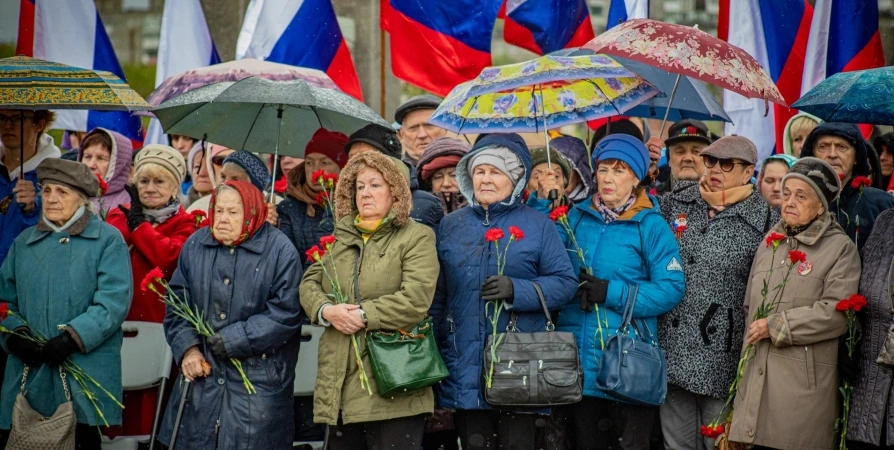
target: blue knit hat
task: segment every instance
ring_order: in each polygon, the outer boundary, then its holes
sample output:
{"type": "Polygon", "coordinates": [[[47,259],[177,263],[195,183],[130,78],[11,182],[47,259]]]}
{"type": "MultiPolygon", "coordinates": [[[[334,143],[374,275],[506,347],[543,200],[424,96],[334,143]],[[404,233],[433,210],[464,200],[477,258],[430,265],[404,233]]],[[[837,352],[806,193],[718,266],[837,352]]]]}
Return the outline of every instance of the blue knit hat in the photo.
{"type": "Polygon", "coordinates": [[[244,150],[239,150],[229,155],[222,164],[233,163],[244,169],[248,175],[252,184],[263,192],[265,187],[268,183],[270,178],[270,173],[263,161],[252,153],[244,150]]]}
{"type": "Polygon", "coordinates": [[[647,172],[650,160],[648,151],[642,141],[632,136],[624,134],[613,134],[607,136],[598,142],[596,146],[593,150],[593,166],[596,167],[598,162],[603,160],[614,159],[622,161],[628,165],[639,180],[643,180],[647,172]]]}

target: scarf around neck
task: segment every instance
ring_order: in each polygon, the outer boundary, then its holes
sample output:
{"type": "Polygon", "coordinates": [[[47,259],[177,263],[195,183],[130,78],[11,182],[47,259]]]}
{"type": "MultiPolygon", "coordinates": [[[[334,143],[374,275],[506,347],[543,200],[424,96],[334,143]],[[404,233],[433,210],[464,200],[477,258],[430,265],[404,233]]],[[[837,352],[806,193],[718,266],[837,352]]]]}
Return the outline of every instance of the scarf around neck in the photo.
{"type": "Polygon", "coordinates": [[[73,215],[64,225],[60,227],[56,225],[52,222],[47,219],[44,215],[41,215],[41,218],[44,223],[56,232],[63,232],[73,225],[75,222],[81,218],[86,210],[86,206],[82,205],[77,209],[73,215]]]}
{"type": "Polygon", "coordinates": [[[613,209],[604,204],[599,194],[593,195],[593,206],[602,216],[606,223],[610,223],[616,220],[627,210],[633,205],[636,199],[635,193],[632,193],[626,203],[619,208],[613,209]]]}
{"type": "Polygon", "coordinates": [[[749,197],[754,191],[753,186],[749,184],[731,188],[721,191],[714,192],[710,190],[707,183],[707,179],[703,177],[698,184],[699,191],[703,200],[708,204],[709,210],[709,217],[712,218],[717,214],[749,197]]]}
{"type": "Polygon", "coordinates": [[[179,212],[180,206],[180,201],[178,197],[173,197],[168,203],[161,207],[156,209],[144,209],[144,213],[146,216],[149,223],[154,225],[161,224],[179,212]]]}
{"type": "Polygon", "coordinates": [[[359,214],[354,218],[354,225],[357,230],[361,232],[361,235],[365,244],[369,239],[388,219],[387,217],[382,219],[374,220],[363,220],[359,214]]]}

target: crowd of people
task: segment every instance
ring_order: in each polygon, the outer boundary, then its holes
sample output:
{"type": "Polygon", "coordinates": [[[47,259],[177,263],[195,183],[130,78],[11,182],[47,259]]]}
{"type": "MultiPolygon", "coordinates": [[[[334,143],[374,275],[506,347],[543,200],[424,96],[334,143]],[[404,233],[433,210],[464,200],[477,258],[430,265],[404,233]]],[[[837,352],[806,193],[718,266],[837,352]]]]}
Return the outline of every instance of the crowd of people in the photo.
{"type": "Polygon", "coordinates": [[[125,136],[103,128],[67,135],[65,155],[47,133],[55,116],[49,111],[1,110],[0,293],[5,368],[0,399],[0,448],[15,431],[14,410],[22,401],[46,418],[70,398],[77,418],[76,449],[100,448],[99,425],[107,435],[149,435],[159,399],[156,388],[123,392],[121,371],[122,323],[127,320],[161,323],[175,360],[173,389],[167,395],[158,440],[168,446],[177,428],[176,448],[289,448],[308,422],[323,424],[330,449],[713,449],[718,439],[701,432],[711,421],[726,423],[724,439],[761,448],[836,449],[840,382],[855,386],[847,437],[852,448],[894,447],[892,372],[894,353],[891,276],[894,264],[894,148],[894,133],[880,134],[869,143],[856,125],[824,122],[804,113],[792,118],[784,132],[784,152],[759,161],[757,147],[746,136],[716,136],[701,122],[686,119],[671,125],[662,141],[637,119],[617,118],[597,129],[591,141],[555,134],[547,146],[532,146],[516,133],[493,133],[469,140],[428,123],[441,99],[428,94],[410,99],[395,111],[395,129],[371,124],[349,135],[321,128],[313,135],[300,158],[269,156],[172,135],[169,144],[135,148],[125,136]],[[486,340],[495,332],[551,329],[574,335],[581,369],[582,401],[552,408],[492,406],[487,400],[486,340]],[[621,400],[599,384],[605,343],[634,319],[666,354],[666,397],[659,407],[621,400]],[[368,333],[406,333],[428,319],[448,376],[434,386],[381,396],[370,353],[364,350],[368,333]],[[292,395],[303,327],[322,327],[311,420],[292,395]],[[144,286],[147,276],[157,276],[207,319],[211,332],[203,333],[144,286]],[[126,407],[103,401],[98,408],[63,375],[66,360],[76,362],[126,407]],[[869,301],[859,318],[863,336],[854,356],[845,351],[848,324],[837,303],[858,293],[869,301]],[[510,245],[494,246],[489,229],[511,230],[510,245]],[[787,262],[788,251],[799,251],[804,258],[787,262]]]}

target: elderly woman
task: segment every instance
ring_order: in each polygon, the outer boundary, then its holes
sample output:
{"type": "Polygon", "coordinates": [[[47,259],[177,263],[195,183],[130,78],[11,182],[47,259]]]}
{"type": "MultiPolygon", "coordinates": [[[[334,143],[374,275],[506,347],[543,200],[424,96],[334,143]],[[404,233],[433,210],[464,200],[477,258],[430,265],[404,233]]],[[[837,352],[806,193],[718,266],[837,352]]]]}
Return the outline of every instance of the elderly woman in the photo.
{"type": "MultiPolygon", "coordinates": [[[[617,333],[630,290],[638,286],[633,318],[645,320],[657,341],[658,317],[676,307],[683,297],[685,285],[678,245],[672,232],[665,222],[655,199],[639,186],[649,167],[649,154],[644,144],[632,136],[619,134],[606,136],[594,149],[597,191],[589,202],[576,205],[568,212],[568,220],[585,255],[586,261],[573,256],[572,263],[579,274],[578,303],[567,304],[560,312],[557,328],[576,334],[584,375],[584,401],[567,408],[578,450],[608,448],[616,445],[623,450],[649,448],[650,429],[658,409],[619,402],[595,386],[602,358],[601,342],[617,333]],[[611,422],[611,426],[593,428],[593,423],[611,422]],[[600,334],[600,319],[604,321],[600,334]],[[602,309],[599,316],[593,311],[602,309]]],[[[541,199],[552,189],[557,189],[560,180],[544,171],[539,180],[540,193],[534,203],[539,211],[548,212],[549,202],[541,199]]],[[[565,229],[560,226],[559,230],[569,254],[574,255],[575,250],[565,229]]]]}
{"type": "Polygon", "coordinates": [[[581,139],[570,136],[561,136],[550,141],[550,147],[566,158],[572,166],[573,170],[570,174],[565,192],[568,199],[574,203],[578,203],[588,200],[595,189],[592,169],[590,166],[590,158],[586,145],[581,139]]]}
{"type": "MultiPolygon", "coordinates": [[[[81,142],[80,153],[80,161],[86,165],[96,176],[101,177],[108,183],[108,189],[102,197],[97,197],[91,200],[95,209],[104,217],[112,210],[123,204],[128,203],[131,198],[125,187],[130,177],[133,154],[133,146],[130,139],[119,133],[102,128],[95,128],[85,136],[81,142]]],[[[92,196],[96,196],[95,192],[92,196]]]]}
{"type": "MultiPolygon", "coordinates": [[[[183,158],[177,150],[165,145],[149,145],[139,151],[134,161],[133,185],[126,188],[130,195],[130,201],[115,208],[107,215],[107,222],[119,230],[129,247],[133,281],[138,286],[146,275],[156,267],[160,268],[168,280],[174,272],[183,243],[197,230],[197,220],[190,214],[185,212],[180,203],[180,186],[186,171],[183,158]]],[[[124,435],[148,435],[151,431],[157,399],[157,388],[125,392],[125,409],[123,431],[124,435]]],[[[135,291],[127,320],[162,323],[165,317],[165,306],[152,291],[135,291]]]]}
{"type": "Polygon", "coordinates": [[[454,138],[446,137],[440,137],[431,141],[422,154],[418,161],[418,178],[421,189],[428,191],[435,195],[441,202],[445,215],[458,209],[467,206],[468,202],[460,193],[456,178],[456,166],[461,158],[470,151],[469,143],[454,138]]]}
{"type": "MultiPolygon", "coordinates": [[[[523,332],[542,331],[545,326],[545,319],[534,282],[543,290],[549,311],[556,311],[571,299],[577,289],[578,281],[555,225],[544,215],[523,204],[521,198],[531,172],[531,162],[526,144],[518,134],[491,134],[478,141],[473,148],[457,165],[457,180],[462,194],[471,201],[471,205],[445,217],[438,229],[438,255],[442,269],[438,289],[431,310],[439,340],[440,351],[451,375],[441,383],[440,407],[456,410],[455,419],[463,449],[535,448],[535,423],[544,423],[537,415],[492,409],[482,395],[483,354],[487,336],[493,332],[489,315],[485,318],[485,305],[489,302],[504,302],[509,310],[518,314],[518,329],[523,332]],[[518,226],[525,236],[508,247],[507,264],[503,275],[497,275],[494,246],[485,240],[485,232],[492,227],[507,230],[509,226],[518,226]]],[[[499,319],[496,330],[505,331],[511,314],[505,312],[499,319]]]]}
{"type": "MultiPolygon", "coordinates": [[[[120,401],[122,393],[121,365],[122,325],[129,307],[133,288],[126,245],[119,232],[91,212],[89,198],[97,192],[98,182],[89,169],[81,163],[58,159],[47,159],[36,168],[41,190],[41,218],[36,226],[26,229],[15,241],[0,271],[0,296],[8,305],[9,313],[1,325],[17,334],[4,334],[4,347],[11,355],[6,368],[0,404],[0,430],[10,430],[16,396],[23,386],[24,398],[40,416],[50,417],[67,398],[66,390],[70,391],[78,423],[74,437],[78,448],[100,448],[100,437],[95,427],[104,423],[71,375],[63,379],[61,365],[66,359],[76,363],[120,401]],[[38,344],[19,335],[39,336],[48,339],[45,345],[38,344]]],[[[121,409],[99,392],[98,406],[109,425],[121,424],[121,409]]],[[[6,448],[6,431],[0,446],[6,448]]],[[[27,433],[31,430],[11,430],[27,433]]]]}
{"type": "MultiPolygon", "coordinates": [[[[364,331],[410,329],[426,317],[436,285],[439,268],[435,253],[434,233],[430,228],[410,220],[411,195],[408,168],[400,160],[375,152],[362,152],[351,159],[342,171],[336,190],[336,242],[322,261],[336,272],[330,275],[343,283],[341,290],[348,298],[346,303],[339,303],[329,296],[334,291],[319,261],[309,268],[301,285],[300,298],[313,323],[327,327],[320,340],[320,354],[334,357],[320,358],[314,399],[314,421],[337,429],[328,433],[330,449],[371,449],[418,450],[421,443],[425,416],[433,412],[433,396],[431,387],[385,398],[376,394],[370,395],[362,388],[350,337],[364,331]]],[[[363,363],[367,376],[372,374],[368,356],[364,352],[363,363]]],[[[375,379],[369,378],[373,393],[377,390],[375,379]]]]}
{"type": "Polygon", "coordinates": [[[783,180],[782,220],[770,230],[785,236],[774,254],[774,246],[761,245],[755,256],[745,299],[746,327],[745,343],[754,345],[753,357],[747,362],[735,401],[729,441],[782,449],[806,448],[832,449],[837,447],[835,427],[839,404],[838,338],[846,332],[846,317],[835,309],[837,302],[857,292],[862,267],[856,247],[830,213],[829,206],[841,190],[839,178],[830,165],[816,158],[807,157],[796,162],[783,180]],[[759,307],[772,301],[778,285],[782,285],[777,304],[767,318],[756,318],[755,314],[759,307]],[[806,253],[806,260],[789,269],[788,254],[791,249],[806,253]],[[764,284],[771,287],[765,302],[761,293],[764,284]]]}
{"type": "Polygon", "coordinates": [[[769,157],[764,160],[758,177],[758,188],[761,194],[768,204],[773,208],[780,208],[782,203],[782,179],[788,172],[791,167],[797,160],[797,158],[786,154],[777,154],[769,157]]]}
{"type": "Polygon", "coordinates": [[[181,372],[192,383],[175,383],[160,435],[160,441],[168,446],[183,389],[189,390],[174,450],[185,448],[241,449],[246,448],[290,448],[294,437],[293,404],[292,390],[300,341],[299,328],[304,315],[296,297],[300,280],[298,254],[286,237],[267,222],[263,196],[257,188],[246,182],[230,181],[218,187],[212,195],[209,219],[213,226],[200,229],[188,239],[181,250],[177,268],[170,282],[170,289],[204,314],[215,334],[207,339],[200,336],[190,324],[169,310],[164,320],[167,339],[181,372]],[[230,358],[238,359],[257,393],[248,393],[230,358]]]}
{"type": "Polygon", "coordinates": [[[209,206],[211,194],[216,187],[221,184],[221,175],[223,163],[226,158],[235,151],[220,145],[208,143],[200,164],[204,166],[211,184],[211,188],[207,190],[205,194],[190,202],[187,212],[201,211],[207,213],[209,210],[209,206]]]}

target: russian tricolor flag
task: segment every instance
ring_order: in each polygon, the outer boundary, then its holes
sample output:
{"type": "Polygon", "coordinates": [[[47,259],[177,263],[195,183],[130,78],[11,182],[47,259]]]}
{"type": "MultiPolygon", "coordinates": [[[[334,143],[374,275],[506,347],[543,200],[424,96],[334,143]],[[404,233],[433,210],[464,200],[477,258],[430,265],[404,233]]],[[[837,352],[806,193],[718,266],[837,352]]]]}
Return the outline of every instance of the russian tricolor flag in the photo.
{"type": "Polygon", "coordinates": [[[649,0],[611,0],[609,7],[606,29],[609,29],[623,22],[632,19],[649,18],[649,0]]]}
{"type": "MultiPolygon", "coordinates": [[[[125,80],[124,74],[102,22],[92,0],[71,0],[61,1],[39,0],[21,0],[18,38],[16,50],[17,54],[89,69],[110,71],[125,80]]],[[[135,149],[142,146],[143,137],[141,119],[127,112],[110,112],[71,110],[58,111],[54,128],[78,131],[88,131],[100,126],[118,132],[133,140],[135,149]]]]}
{"type": "MultiPolygon", "coordinates": [[[[165,2],[158,52],[155,84],[156,88],[168,78],[190,70],[222,62],[221,61],[214,44],[199,0],[178,0],[165,2]]],[[[151,120],[146,138],[146,144],[169,144],[157,119],[151,120]]]]}
{"type": "Polygon", "coordinates": [[[363,99],[360,84],[349,49],[340,29],[335,12],[329,0],[251,0],[237,44],[237,59],[250,58],[322,70],[345,92],[359,99],[363,99]]]}
{"type": "Polygon", "coordinates": [[[491,40],[493,29],[502,0],[381,0],[381,27],[391,35],[390,46],[393,72],[398,78],[444,97],[455,85],[476,77],[484,67],[491,65],[491,40]]]}
{"type": "MultiPolygon", "coordinates": [[[[879,28],[878,0],[817,0],[808,42],[801,91],[802,95],[827,78],[837,73],[883,67],[885,63],[879,28]]],[[[869,136],[872,130],[871,126],[865,125],[861,127],[865,138],[869,136]]]]}
{"type": "Polygon", "coordinates": [[[505,0],[497,16],[504,19],[504,41],[542,55],[566,48],[581,46],[595,37],[590,19],[588,7],[585,0],[505,0]]]}
{"type": "MultiPolygon", "coordinates": [[[[801,95],[801,80],[804,69],[805,54],[813,10],[806,0],[760,0],[754,1],[720,0],[720,12],[718,28],[718,37],[745,50],[757,60],[772,78],[787,103],[794,103],[801,95]]],[[[763,99],[748,99],[729,91],[724,91],[724,108],[735,124],[726,124],[725,133],[742,135],[752,140],[758,148],[760,161],[774,153],[783,151],[782,133],[787,122],[796,111],[773,103],[765,117],[767,105],[763,99]],[[771,134],[766,130],[775,130],[771,134]]]]}

